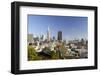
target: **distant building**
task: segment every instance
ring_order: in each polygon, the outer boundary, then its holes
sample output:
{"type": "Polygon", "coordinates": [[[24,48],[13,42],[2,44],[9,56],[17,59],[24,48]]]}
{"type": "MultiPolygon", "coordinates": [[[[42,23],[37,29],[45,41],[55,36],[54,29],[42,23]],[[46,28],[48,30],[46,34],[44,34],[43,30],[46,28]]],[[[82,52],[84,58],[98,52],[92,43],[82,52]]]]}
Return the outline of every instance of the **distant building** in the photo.
{"type": "Polygon", "coordinates": [[[53,36],[52,40],[55,41],[56,40],[54,36],[53,36]]]}
{"type": "Polygon", "coordinates": [[[76,44],[80,41],[78,40],[73,40],[69,41],[69,43],[76,44]]]}
{"type": "Polygon", "coordinates": [[[44,37],[44,35],[40,35],[40,41],[43,41],[44,37]]]}
{"type": "Polygon", "coordinates": [[[74,44],[70,44],[70,45],[72,48],[76,48],[78,47],[74,44]]]}
{"type": "Polygon", "coordinates": [[[39,37],[37,36],[38,37],[34,37],[34,42],[39,41],[39,37]]]}
{"type": "Polygon", "coordinates": [[[62,41],[62,31],[58,31],[58,41],[62,41]]]}
{"type": "Polygon", "coordinates": [[[32,43],[34,42],[33,38],[33,34],[28,34],[28,39],[27,37],[28,42],[29,43],[27,44],[32,43]]]}
{"type": "Polygon", "coordinates": [[[50,41],[50,30],[48,26],[47,35],[47,41],[50,41]]]}
{"type": "Polygon", "coordinates": [[[46,40],[46,35],[43,35],[43,41],[46,40]]]}

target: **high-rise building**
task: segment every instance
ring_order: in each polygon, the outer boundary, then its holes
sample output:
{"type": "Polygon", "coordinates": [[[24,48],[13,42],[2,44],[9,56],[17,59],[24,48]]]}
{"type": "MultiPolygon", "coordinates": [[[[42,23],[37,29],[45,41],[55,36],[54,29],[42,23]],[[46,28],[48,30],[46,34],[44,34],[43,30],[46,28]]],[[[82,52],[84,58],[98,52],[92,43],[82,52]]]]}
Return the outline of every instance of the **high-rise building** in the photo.
{"type": "Polygon", "coordinates": [[[48,26],[47,35],[47,41],[50,41],[50,30],[48,26]]]}
{"type": "Polygon", "coordinates": [[[55,41],[55,37],[53,36],[52,40],[55,41]]]}
{"type": "Polygon", "coordinates": [[[43,40],[44,35],[40,35],[40,41],[44,41],[43,40]]]}
{"type": "Polygon", "coordinates": [[[62,41],[62,31],[58,31],[58,41],[62,41]]]}
{"type": "Polygon", "coordinates": [[[47,36],[43,35],[43,41],[46,40],[46,37],[47,36]]]}
{"type": "Polygon", "coordinates": [[[41,41],[44,41],[45,39],[45,35],[41,35],[40,38],[41,41]]]}

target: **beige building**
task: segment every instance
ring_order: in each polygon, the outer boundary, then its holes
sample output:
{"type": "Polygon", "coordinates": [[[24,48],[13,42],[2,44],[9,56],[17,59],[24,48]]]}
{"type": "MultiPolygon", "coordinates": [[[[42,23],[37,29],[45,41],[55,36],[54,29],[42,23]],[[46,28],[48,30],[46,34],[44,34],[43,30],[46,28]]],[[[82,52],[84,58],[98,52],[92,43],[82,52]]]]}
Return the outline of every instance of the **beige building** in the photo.
{"type": "Polygon", "coordinates": [[[31,43],[35,42],[34,41],[33,38],[33,34],[28,34],[27,41],[28,39],[28,44],[31,43]]]}

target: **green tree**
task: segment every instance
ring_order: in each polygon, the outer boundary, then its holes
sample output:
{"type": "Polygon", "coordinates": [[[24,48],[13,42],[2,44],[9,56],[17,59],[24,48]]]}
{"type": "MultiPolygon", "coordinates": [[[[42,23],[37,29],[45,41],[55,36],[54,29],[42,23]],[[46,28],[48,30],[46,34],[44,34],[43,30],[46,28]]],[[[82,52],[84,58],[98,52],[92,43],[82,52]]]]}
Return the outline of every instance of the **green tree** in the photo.
{"type": "Polygon", "coordinates": [[[52,53],[52,59],[59,59],[59,55],[57,51],[56,54],[53,50],[52,53]]]}
{"type": "Polygon", "coordinates": [[[39,60],[40,59],[37,54],[35,48],[31,47],[33,46],[28,46],[28,58],[29,62],[31,60],[39,60]]]}

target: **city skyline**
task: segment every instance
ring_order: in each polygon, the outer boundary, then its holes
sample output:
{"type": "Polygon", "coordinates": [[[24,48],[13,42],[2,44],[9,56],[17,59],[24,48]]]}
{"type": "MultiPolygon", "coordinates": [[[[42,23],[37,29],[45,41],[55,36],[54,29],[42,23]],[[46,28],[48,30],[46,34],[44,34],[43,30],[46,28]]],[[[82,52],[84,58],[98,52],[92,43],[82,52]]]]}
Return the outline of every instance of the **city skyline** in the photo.
{"type": "Polygon", "coordinates": [[[87,23],[88,19],[87,17],[83,17],[67,16],[52,16],[36,15],[28,15],[28,33],[31,34],[36,35],[34,36],[47,35],[48,27],[49,27],[51,39],[52,37],[56,37],[57,40],[57,35],[58,31],[62,31],[62,39],[68,39],[66,40],[76,39],[74,38],[78,39],[85,38],[83,39],[88,39],[88,32],[87,32],[88,30],[87,26],[88,22],[87,23]]]}

